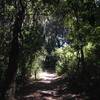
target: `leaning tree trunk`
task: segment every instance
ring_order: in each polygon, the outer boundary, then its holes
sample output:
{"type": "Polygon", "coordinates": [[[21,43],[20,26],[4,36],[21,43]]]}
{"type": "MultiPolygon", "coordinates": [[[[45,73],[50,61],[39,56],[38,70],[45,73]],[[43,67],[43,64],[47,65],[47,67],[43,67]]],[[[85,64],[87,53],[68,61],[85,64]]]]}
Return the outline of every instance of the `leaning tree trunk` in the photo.
{"type": "Polygon", "coordinates": [[[84,56],[83,47],[82,45],[80,50],[81,54],[81,64],[84,68],[85,67],[84,64],[85,66],[84,56]]]}
{"type": "Polygon", "coordinates": [[[20,9],[17,13],[16,15],[14,24],[13,29],[13,38],[11,44],[11,48],[9,56],[9,62],[8,67],[5,73],[7,73],[5,75],[5,79],[3,83],[2,90],[2,100],[6,100],[5,97],[6,92],[12,88],[13,88],[12,85],[13,83],[14,85],[15,81],[18,65],[18,61],[19,49],[19,44],[18,37],[21,32],[21,29],[23,21],[25,14],[25,10],[22,4],[21,0],[19,0],[19,3],[21,8],[18,9],[20,9]]]}

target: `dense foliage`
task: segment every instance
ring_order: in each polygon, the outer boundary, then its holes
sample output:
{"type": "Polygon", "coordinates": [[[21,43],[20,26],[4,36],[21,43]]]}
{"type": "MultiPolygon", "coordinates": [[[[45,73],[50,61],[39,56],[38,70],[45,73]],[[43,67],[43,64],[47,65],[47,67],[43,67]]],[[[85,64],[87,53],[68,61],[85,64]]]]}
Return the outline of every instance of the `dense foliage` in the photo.
{"type": "MultiPolygon", "coordinates": [[[[47,69],[51,70],[52,68],[59,75],[66,74],[68,80],[69,80],[71,88],[75,87],[82,91],[90,92],[98,94],[100,91],[99,87],[100,79],[100,23],[100,1],[98,0],[52,0],[1,0],[0,3],[0,100],[8,100],[7,97],[11,100],[10,96],[11,97],[16,94],[16,91],[25,84],[26,81],[33,75],[36,80],[38,77],[38,73],[47,69]]],[[[97,98],[99,95],[95,97],[97,98]]]]}

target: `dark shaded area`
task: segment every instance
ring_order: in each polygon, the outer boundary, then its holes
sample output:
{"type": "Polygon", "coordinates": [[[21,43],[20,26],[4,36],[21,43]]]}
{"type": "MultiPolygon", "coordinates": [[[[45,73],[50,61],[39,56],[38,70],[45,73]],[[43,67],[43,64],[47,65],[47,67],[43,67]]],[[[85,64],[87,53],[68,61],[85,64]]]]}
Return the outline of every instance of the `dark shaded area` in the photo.
{"type": "Polygon", "coordinates": [[[55,71],[55,70],[57,59],[55,56],[49,55],[47,56],[46,57],[46,58],[44,62],[44,72],[45,70],[50,71],[55,71]]]}

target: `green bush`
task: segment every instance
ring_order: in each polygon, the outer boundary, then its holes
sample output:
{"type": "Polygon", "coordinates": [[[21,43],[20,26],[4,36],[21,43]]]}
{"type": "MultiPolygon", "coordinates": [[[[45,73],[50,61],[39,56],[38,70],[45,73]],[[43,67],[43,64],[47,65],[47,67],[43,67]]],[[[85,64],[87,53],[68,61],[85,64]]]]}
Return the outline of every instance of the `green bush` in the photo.
{"type": "Polygon", "coordinates": [[[56,66],[56,71],[58,75],[64,74],[65,73],[69,74],[73,69],[74,71],[74,69],[76,65],[76,52],[73,50],[75,49],[73,49],[68,45],[65,46],[61,48],[57,48],[55,51],[55,55],[59,58],[57,63],[56,66]]]}

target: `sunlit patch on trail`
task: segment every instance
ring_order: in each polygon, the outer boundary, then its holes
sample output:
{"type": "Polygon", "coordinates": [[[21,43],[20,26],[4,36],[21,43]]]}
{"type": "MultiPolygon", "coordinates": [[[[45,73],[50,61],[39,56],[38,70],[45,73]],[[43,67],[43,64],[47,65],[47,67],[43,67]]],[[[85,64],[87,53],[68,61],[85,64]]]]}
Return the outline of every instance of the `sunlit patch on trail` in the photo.
{"type": "Polygon", "coordinates": [[[40,74],[39,72],[39,77],[41,80],[41,82],[49,83],[54,80],[58,78],[57,77],[56,73],[43,72],[41,72],[40,74]]]}
{"type": "Polygon", "coordinates": [[[33,99],[31,100],[59,100],[56,98],[60,98],[54,94],[56,94],[56,91],[52,90],[45,90],[47,91],[41,90],[39,90],[29,95],[23,97],[27,99],[24,100],[28,99],[27,100],[33,99]]]}
{"type": "Polygon", "coordinates": [[[53,97],[44,97],[44,100],[56,100],[58,99],[54,99],[53,97]]]}

